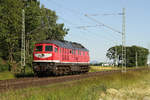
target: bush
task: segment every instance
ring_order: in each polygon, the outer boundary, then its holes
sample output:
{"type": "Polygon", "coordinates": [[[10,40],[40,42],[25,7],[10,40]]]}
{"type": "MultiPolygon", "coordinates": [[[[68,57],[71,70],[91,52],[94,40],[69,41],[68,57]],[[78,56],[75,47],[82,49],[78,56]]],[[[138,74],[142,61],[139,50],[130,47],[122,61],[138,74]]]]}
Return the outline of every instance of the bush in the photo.
{"type": "Polygon", "coordinates": [[[5,60],[3,60],[0,56],[0,72],[7,71],[9,70],[9,65],[7,64],[5,60]]]}
{"type": "Polygon", "coordinates": [[[8,64],[0,64],[0,72],[7,71],[9,70],[9,68],[8,64]]]}

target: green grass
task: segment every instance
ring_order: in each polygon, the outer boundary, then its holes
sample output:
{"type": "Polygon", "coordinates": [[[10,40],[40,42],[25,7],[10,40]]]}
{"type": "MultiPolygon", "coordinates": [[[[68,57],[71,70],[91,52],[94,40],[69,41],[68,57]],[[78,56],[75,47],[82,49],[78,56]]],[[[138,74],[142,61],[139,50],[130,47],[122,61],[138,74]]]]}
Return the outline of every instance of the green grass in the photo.
{"type": "Polygon", "coordinates": [[[15,76],[14,73],[6,71],[7,72],[0,72],[0,80],[12,79],[16,77],[15,76]]]}
{"type": "Polygon", "coordinates": [[[9,92],[2,93],[0,94],[0,98],[3,100],[99,100],[101,93],[106,93],[107,89],[112,88],[119,90],[118,89],[124,88],[141,85],[141,84],[144,86],[146,84],[150,86],[150,75],[149,71],[136,71],[138,72],[133,72],[121,73],[117,73],[109,75],[105,75],[97,77],[95,77],[79,80],[68,82],[60,83],[52,85],[36,87],[29,88],[17,90],[16,91],[12,90],[8,91],[9,92]],[[142,82],[144,83],[141,83],[142,82]]]}

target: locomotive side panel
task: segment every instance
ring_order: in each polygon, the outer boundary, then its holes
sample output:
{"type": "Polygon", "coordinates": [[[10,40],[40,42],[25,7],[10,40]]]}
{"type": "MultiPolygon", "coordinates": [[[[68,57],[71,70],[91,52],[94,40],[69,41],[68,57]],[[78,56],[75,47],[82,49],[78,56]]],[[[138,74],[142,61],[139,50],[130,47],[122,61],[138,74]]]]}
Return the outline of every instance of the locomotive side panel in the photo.
{"type": "Polygon", "coordinates": [[[53,54],[53,60],[56,62],[60,62],[60,58],[59,47],[58,46],[54,44],[53,49],[54,47],[53,54]]]}

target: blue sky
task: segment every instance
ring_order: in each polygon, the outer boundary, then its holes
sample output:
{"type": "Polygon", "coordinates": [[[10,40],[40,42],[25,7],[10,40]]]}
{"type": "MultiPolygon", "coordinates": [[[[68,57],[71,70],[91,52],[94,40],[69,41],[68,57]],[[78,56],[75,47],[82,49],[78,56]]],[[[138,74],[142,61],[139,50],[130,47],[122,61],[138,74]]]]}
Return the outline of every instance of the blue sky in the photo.
{"type": "Polygon", "coordinates": [[[65,38],[66,40],[71,41],[78,42],[82,44],[87,48],[88,48],[90,52],[90,56],[91,60],[96,60],[101,62],[104,61],[108,61],[108,60],[105,55],[106,55],[107,49],[112,46],[121,44],[121,36],[120,34],[102,26],[97,26],[100,24],[96,23],[101,22],[116,29],[120,31],[122,31],[122,16],[117,14],[122,12],[122,7],[126,8],[126,45],[130,46],[132,45],[136,45],[144,47],[150,49],[150,0],[40,0],[41,4],[43,4],[45,7],[55,11],[58,17],[59,18],[58,23],[64,23],[66,28],[70,29],[69,33],[65,38]],[[92,21],[84,15],[87,14],[93,18],[97,20],[98,21],[96,22],[92,21]],[[78,28],[81,26],[96,26],[94,27],[78,28]],[[92,16],[92,15],[96,15],[97,16],[92,16]]]}

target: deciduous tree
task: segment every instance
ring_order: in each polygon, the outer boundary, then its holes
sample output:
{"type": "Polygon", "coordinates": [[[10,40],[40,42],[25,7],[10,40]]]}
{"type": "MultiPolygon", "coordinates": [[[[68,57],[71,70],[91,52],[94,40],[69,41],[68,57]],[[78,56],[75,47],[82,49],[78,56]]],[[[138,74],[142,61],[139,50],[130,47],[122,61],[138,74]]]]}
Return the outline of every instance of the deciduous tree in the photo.
{"type": "MultiPolygon", "coordinates": [[[[132,47],[127,46],[126,49],[126,62],[128,67],[136,66],[136,59],[137,61],[138,66],[145,66],[147,63],[149,52],[149,50],[145,48],[138,46],[130,46],[132,47]]],[[[116,55],[118,59],[118,63],[121,64],[122,58],[122,47],[121,45],[119,46],[115,46],[108,49],[107,52],[106,56],[111,60],[113,60],[115,63],[116,57],[116,55]],[[116,54],[117,52],[117,56],[116,54]]]]}
{"type": "Polygon", "coordinates": [[[19,63],[20,61],[21,43],[22,23],[22,9],[26,10],[25,11],[25,27],[26,45],[26,49],[27,59],[30,59],[29,63],[30,62],[32,62],[31,58],[32,58],[33,45],[38,41],[39,41],[47,39],[52,39],[63,40],[65,35],[68,33],[68,29],[66,28],[64,28],[64,24],[58,24],[57,22],[58,18],[55,11],[53,11],[42,6],[39,4],[41,3],[36,0],[0,0],[0,45],[0,57],[2,57],[4,59],[8,60],[9,63],[19,63]]]}

